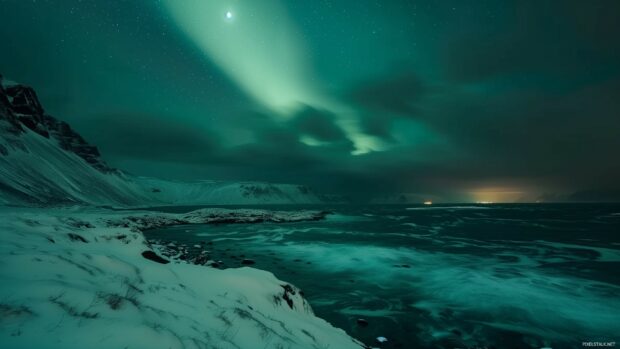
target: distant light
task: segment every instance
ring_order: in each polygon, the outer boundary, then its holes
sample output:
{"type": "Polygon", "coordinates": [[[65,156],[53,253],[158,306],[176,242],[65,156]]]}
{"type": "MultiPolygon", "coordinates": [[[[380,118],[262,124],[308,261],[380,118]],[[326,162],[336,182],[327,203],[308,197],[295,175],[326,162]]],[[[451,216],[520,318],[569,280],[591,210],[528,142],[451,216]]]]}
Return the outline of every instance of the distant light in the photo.
{"type": "Polygon", "coordinates": [[[424,205],[432,205],[433,204],[432,201],[424,201],[424,205]]]}
{"type": "Polygon", "coordinates": [[[480,204],[492,204],[495,202],[489,201],[478,201],[475,203],[480,204]]]}
{"type": "Polygon", "coordinates": [[[232,19],[233,15],[231,11],[227,11],[226,14],[226,18],[228,19],[232,19]]]}

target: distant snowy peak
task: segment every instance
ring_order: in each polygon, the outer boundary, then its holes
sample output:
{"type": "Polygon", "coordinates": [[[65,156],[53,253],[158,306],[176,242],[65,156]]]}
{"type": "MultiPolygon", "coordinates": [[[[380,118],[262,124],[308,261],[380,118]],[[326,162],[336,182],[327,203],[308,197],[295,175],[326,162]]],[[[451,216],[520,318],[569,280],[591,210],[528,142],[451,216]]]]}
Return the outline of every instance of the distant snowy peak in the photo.
{"type": "Polygon", "coordinates": [[[320,195],[315,193],[309,188],[303,185],[287,184],[278,184],[259,182],[241,182],[207,181],[182,182],[140,177],[135,180],[144,187],[144,191],[149,193],[152,201],[161,202],[177,205],[181,204],[208,203],[230,205],[253,204],[318,204],[323,202],[320,195]]]}

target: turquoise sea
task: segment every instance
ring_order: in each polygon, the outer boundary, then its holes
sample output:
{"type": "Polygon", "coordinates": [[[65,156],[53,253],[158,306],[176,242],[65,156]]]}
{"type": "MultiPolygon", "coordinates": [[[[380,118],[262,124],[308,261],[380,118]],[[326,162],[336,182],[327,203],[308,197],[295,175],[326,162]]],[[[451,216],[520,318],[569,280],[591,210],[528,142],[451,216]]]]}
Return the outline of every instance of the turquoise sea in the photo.
{"type": "MultiPolygon", "coordinates": [[[[316,314],[371,346],[389,348],[583,348],[583,342],[613,343],[620,340],[620,204],[511,204],[507,205],[389,205],[319,207],[334,213],[325,220],[313,222],[175,226],[147,232],[148,239],[187,245],[190,253],[198,254],[203,249],[192,246],[206,242],[212,259],[221,260],[226,268],[241,267],[241,259],[253,259],[255,267],[273,272],[277,277],[301,288],[316,314]],[[380,335],[389,340],[382,344],[375,342],[380,335]]],[[[272,206],[264,208],[291,210],[318,207],[272,206]]],[[[198,207],[175,207],[162,210],[180,212],[193,210],[198,207]]]]}

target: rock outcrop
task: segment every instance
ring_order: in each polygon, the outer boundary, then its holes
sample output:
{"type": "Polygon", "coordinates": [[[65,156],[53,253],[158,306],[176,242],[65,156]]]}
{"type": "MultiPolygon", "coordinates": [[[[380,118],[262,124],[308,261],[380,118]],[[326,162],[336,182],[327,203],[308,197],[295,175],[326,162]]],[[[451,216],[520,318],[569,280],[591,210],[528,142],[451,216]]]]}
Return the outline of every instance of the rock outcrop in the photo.
{"type": "Polygon", "coordinates": [[[90,144],[80,135],[71,128],[66,122],[58,120],[50,115],[46,114],[39,100],[35,91],[30,87],[23,85],[10,82],[4,83],[0,74],[0,118],[6,120],[12,128],[14,133],[18,133],[23,131],[25,127],[35,132],[44,137],[56,140],[61,148],[67,151],[74,153],[83,159],[93,167],[103,172],[114,172],[115,170],[106,164],[102,159],[96,146],[90,144]]]}

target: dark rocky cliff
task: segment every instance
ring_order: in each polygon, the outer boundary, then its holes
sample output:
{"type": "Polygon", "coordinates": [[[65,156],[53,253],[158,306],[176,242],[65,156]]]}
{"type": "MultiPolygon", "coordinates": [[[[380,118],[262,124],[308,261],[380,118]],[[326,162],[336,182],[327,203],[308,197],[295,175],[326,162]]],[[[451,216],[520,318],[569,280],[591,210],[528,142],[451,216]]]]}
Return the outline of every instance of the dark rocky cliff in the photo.
{"type": "Polygon", "coordinates": [[[113,172],[117,171],[106,164],[101,158],[99,151],[96,146],[91,145],[65,122],[46,114],[34,90],[30,87],[19,84],[3,83],[3,79],[0,74],[0,120],[5,120],[4,131],[14,134],[19,134],[27,128],[45,137],[56,140],[62,149],[75,153],[96,169],[103,172],[113,172]]]}

